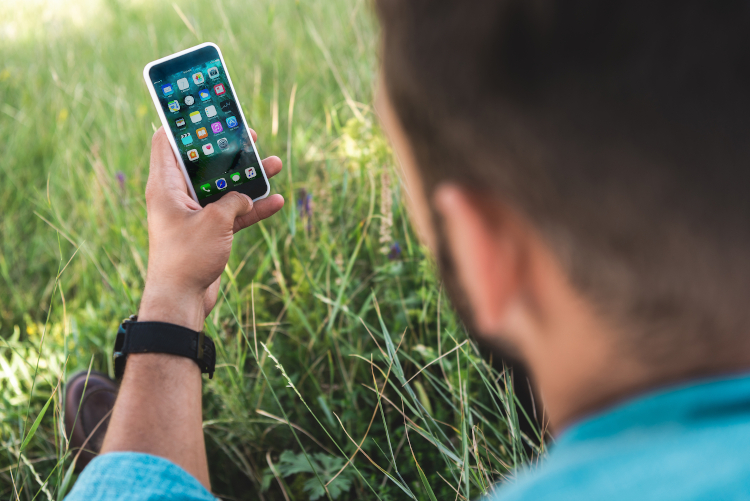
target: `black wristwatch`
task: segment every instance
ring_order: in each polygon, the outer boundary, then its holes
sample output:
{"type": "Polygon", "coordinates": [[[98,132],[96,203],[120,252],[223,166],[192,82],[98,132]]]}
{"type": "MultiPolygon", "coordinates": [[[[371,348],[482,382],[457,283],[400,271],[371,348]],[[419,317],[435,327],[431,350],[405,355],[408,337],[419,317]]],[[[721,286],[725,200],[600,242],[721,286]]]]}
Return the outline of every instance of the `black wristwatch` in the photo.
{"type": "Polygon", "coordinates": [[[209,374],[209,380],[214,376],[216,354],[214,342],[202,332],[197,332],[187,328],[173,324],[160,322],[137,322],[137,316],[133,315],[121,323],[117,333],[114,350],[114,365],[115,377],[119,380],[123,376],[128,355],[132,353],[161,353],[182,356],[194,360],[200,368],[203,374],[209,374]]]}

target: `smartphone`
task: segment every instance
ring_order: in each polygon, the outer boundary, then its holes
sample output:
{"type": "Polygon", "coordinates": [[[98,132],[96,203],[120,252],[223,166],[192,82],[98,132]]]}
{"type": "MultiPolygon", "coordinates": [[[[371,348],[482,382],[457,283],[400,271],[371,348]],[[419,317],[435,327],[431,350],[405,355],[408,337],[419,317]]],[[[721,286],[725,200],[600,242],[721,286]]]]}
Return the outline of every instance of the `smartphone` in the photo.
{"type": "Polygon", "coordinates": [[[205,43],[146,64],[143,74],[150,93],[175,155],[183,171],[191,196],[203,207],[219,199],[228,191],[239,191],[254,200],[264,198],[269,194],[270,186],[220,50],[214,43],[205,43]]]}

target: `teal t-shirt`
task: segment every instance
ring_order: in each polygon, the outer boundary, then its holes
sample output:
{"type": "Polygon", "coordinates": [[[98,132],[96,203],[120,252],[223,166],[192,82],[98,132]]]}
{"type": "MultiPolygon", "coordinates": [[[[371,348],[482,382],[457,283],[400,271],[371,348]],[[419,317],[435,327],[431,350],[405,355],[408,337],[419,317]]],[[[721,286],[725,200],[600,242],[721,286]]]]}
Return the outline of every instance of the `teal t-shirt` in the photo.
{"type": "Polygon", "coordinates": [[[177,465],[166,459],[147,454],[131,452],[115,452],[102,455],[96,458],[83,470],[65,501],[218,501],[196,478],[177,465]]]}
{"type": "Polygon", "coordinates": [[[610,501],[735,500],[750,500],[750,377],[746,376],[709,380],[671,388],[648,394],[577,423],[562,433],[546,458],[539,465],[520,474],[515,482],[510,482],[497,490],[491,501],[604,500],[610,501]]]}
{"type": "MultiPolygon", "coordinates": [[[[750,500],[750,376],[697,382],[648,394],[584,420],[566,430],[558,439],[548,456],[535,468],[523,471],[518,478],[498,487],[491,501],[547,501],[551,500],[602,501],[750,500]]],[[[67,501],[128,500],[132,501],[159,500],[211,501],[215,499],[200,483],[181,468],[165,459],[138,453],[111,453],[97,458],[82,472],[67,501]]]]}

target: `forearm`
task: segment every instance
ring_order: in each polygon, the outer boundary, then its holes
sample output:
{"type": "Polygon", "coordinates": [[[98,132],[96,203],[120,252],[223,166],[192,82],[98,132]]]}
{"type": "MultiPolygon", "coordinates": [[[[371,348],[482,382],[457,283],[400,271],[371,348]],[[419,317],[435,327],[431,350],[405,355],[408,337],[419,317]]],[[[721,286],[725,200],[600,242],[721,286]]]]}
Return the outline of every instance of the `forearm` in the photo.
{"type": "MultiPolygon", "coordinates": [[[[202,380],[200,368],[194,361],[187,358],[164,354],[149,353],[145,354],[131,354],[128,358],[124,375],[101,453],[120,451],[130,451],[148,453],[169,459],[197,478],[205,487],[210,487],[202,424],[202,380]]],[[[159,300],[162,294],[153,294],[153,287],[146,287],[138,317],[142,321],[161,321],[180,325],[195,330],[201,330],[203,322],[201,299],[189,300],[183,297],[180,301],[159,300]]],[[[174,295],[167,295],[170,299],[175,300],[174,295]]]]}
{"type": "Polygon", "coordinates": [[[201,386],[201,371],[195,362],[186,358],[170,355],[150,354],[134,354],[129,357],[117,400],[101,452],[130,451],[148,453],[169,459],[197,478],[209,490],[210,486],[202,425],[201,386]]]}

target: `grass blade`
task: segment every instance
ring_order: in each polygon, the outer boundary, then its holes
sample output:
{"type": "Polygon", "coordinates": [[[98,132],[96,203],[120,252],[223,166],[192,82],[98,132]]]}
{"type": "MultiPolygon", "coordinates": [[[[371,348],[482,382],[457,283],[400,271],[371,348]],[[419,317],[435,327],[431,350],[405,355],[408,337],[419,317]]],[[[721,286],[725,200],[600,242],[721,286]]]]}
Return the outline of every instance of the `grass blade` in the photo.
{"type": "Polygon", "coordinates": [[[46,403],[42,409],[31,427],[28,432],[21,446],[20,451],[21,453],[24,450],[34,436],[46,412],[54,398],[56,390],[55,390],[46,403]]]}

